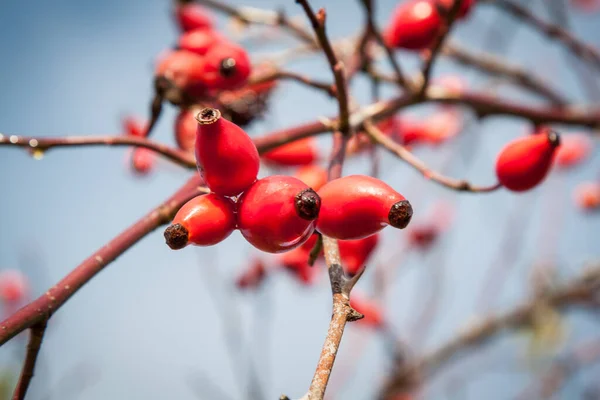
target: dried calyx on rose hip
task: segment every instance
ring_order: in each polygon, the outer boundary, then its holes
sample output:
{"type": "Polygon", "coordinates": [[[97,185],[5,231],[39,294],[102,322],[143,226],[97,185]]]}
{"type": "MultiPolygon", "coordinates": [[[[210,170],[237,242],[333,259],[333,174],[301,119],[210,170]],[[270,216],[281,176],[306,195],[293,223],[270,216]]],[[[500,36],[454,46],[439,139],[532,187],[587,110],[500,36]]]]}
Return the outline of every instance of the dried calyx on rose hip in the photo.
{"type": "Polygon", "coordinates": [[[244,238],[255,247],[263,251],[271,253],[278,253],[288,251],[301,245],[312,235],[321,205],[321,201],[317,193],[301,181],[291,176],[274,175],[258,180],[242,194],[237,203],[237,225],[244,238]]]}
{"type": "Polygon", "coordinates": [[[318,192],[322,202],[316,229],[323,234],[332,238],[346,240],[363,238],[376,233],[388,225],[401,229],[405,228],[410,222],[413,212],[411,205],[403,196],[381,180],[363,175],[352,175],[329,181],[318,192]]]}
{"type": "Polygon", "coordinates": [[[252,140],[243,129],[222,117],[219,110],[212,108],[205,108],[196,115],[197,125],[195,148],[196,159],[198,168],[208,187],[215,193],[226,196],[236,196],[252,185],[256,180],[260,164],[258,152],[252,140]]]}
{"type": "Polygon", "coordinates": [[[190,244],[201,246],[208,246],[216,244],[228,237],[236,229],[235,210],[235,205],[233,201],[229,199],[213,193],[198,196],[188,201],[177,213],[171,225],[165,230],[164,235],[167,245],[172,249],[176,250],[181,249],[190,244]]]}
{"type": "Polygon", "coordinates": [[[547,175],[552,165],[554,155],[557,149],[560,145],[560,138],[558,133],[546,128],[542,128],[538,133],[514,140],[504,147],[499,154],[496,163],[496,174],[500,183],[509,190],[517,192],[525,191],[531,189],[541,183],[547,175]]]}

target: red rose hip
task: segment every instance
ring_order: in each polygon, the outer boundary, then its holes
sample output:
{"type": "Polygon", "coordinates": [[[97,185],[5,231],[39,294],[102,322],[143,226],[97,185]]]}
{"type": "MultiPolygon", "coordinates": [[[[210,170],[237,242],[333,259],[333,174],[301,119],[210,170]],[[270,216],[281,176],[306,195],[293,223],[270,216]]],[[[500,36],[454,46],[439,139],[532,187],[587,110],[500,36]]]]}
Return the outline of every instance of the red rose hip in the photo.
{"type": "Polygon", "coordinates": [[[511,191],[520,192],[531,189],[543,181],[551,168],[554,155],[556,150],[560,144],[560,139],[558,134],[550,130],[543,130],[542,132],[517,139],[511,142],[502,149],[496,161],[496,174],[501,184],[511,191]]]}
{"type": "Polygon", "coordinates": [[[197,114],[196,119],[198,123],[196,134],[195,152],[198,168],[206,183],[213,192],[226,196],[234,196],[239,194],[250,186],[256,179],[259,169],[260,162],[258,152],[253,142],[243,129],[222,117],[220,111],[212,108],[205,108],[197,114]]]}
{"type": "Polygon", "coordinates": [[[175,124],[175,139],[178,147],[184,151],[193,152],[196,139],[196,132],[198,123],[193,112],[189,110],[181,110],[176,119],[175,124]]]}
{"type": "Polygon", "coordinates": [[[321,202],[319,196],[305,184],[296,178],[289,176],[273,175],[257,181],[245,191],[238,201],[237,215],[238,227],[244,237],[255,247],[263,251],[271,253],[281,253],[295,248],[303,244],[314,233],[315,221],[319,213],[321,202]]]}
{"type": "Polygon", "coordinates": [[[261,157],[270,164],[281,166],[301,166],[311,164],[320,157],[315,139],[310,137],[283,145],[273,150],[267,152],[261,157]]]}
{"type": "Polygon", "coordinates": [[[434,41],[438,34],[442,21],[435,3],[431,0],[409,0],[398,5],[393,14],[392,19],[384,34],[386,42],[390,47],[402,48],[412,50],[420,50],[428,48],[434,41]]]}
{"type": "Polygon", "coordinates": [[[216,244],[228,237],[236,227],[235,214],[235,204],[229,199],[213,193],[198,196],[187,202],[177,213],[171,225],[165,230],[164,234],[167,245],[174,250],[181,249],[189,244],[200,246],[208,246],[216,244]]]}
{"type": "Polygon", "coordinates": [[[210,15],[207,10],[200,6],[195,4],[184,4],[176,7],[175,12],[176,20],[181,30],[186,31],[201,29],[211,29],[213,25],[212,17],[210,15]]]}
{"type": "Polygon", "coordinates": [[[388,225],[401,229],[405,228],[410,222],[413,212],[411,205],[403,196],[381,180],[363,175],[352,175],[333,180],[324,185],[318,192],[322,202],[317,225],[317,230],[323,234],[336,239],[346,240],[363,238],[374,234],[388,225]]]}

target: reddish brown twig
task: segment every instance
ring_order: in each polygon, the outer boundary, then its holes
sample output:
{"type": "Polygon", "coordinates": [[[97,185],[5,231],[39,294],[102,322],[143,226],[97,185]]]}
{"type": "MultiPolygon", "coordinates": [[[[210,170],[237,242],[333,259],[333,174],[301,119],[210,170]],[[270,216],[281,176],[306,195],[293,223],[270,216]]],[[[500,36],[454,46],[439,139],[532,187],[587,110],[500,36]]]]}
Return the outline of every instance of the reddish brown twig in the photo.
{"type": "Polygon", "coordinates": [[[570,32],[557,25],[546,22],[541,19],[524,7],[511,1],[505,0],[484,0],[480,3],[487,3],[499,7],[519,19],[529,24],[549,38],[559,41],[569,49],[572,53],[591,64],[600,70],[600,53],[598,50],[578,39],[570,32]]]}
{"type": "Polygon", "coordinates": [[[423,79],[419,94],[419,96],[423,96],[425,93],[429,84],[432,70],[435,62],[439,54],[443,44],[449,34],[458,15],[458,12],[462,4],[463,0],[454,0],[444,19],[434,43],[425,59],[422,69],[422,75],[423,79]]]}
{"type": "Polygon", "coordinates": [[[263,75],[251,80],[250,84],[257,84],[267,82],[274,80],[284,79],[289,80],[295,81],[307,86],[323,91],[332,97],[336,97],[337,93],[334,84],[317,81],[303,75],[288,71],[283,71],[279,70],[271,73],[263,75]]]}
{"type": "Polygon", "coordinates": [[[425,164],[402,145],[389,138],[374,125],[367,120],[364,125],[366,134],[376,143],[380,145],[390,152],[398,157],[419,172],[426,178],[441,185],[454,190],[478,193],[482,193],[495,191],[501,187],[499,183],[489,186],[476,186],[471,184],[467,181],[450,178],[428,168],[425,164]]]}
{"type": "Polygon", "coordinates": [[[47,320],[42,320],[30,327],[30,335],[25,359],[20,376],[14,391],[12,399],[15,400],[23,400],[25,397],[30,383],[34,375],[36,363],[43,338],[46,330],[47,324],[47,320]]]}
{"type": "Polygon", "coordinates": [[[53,138],[51,137],[35,137],[11,135],[4,135],[0,134],[0,146],[5,145],[10,145],[23,147],[34,154],[39,151],[41,154],[54,147],[77,146],[134,146],[146,148],[154,151],[164,156],[170,160],[182,166],[189,168],[195,168],[196,164],[194,155],[142,137],[126,136],[70,136],[53,138]]]}
{"type": "Polygon", "coordinates": [[[17,334],[38,323],[46,320],[61,307],[84,285],[109,264],[140,240],[160,226],[169,223],[174,215],[185,202],[206,190],[200,187],[201,177],[196,173],[186,184],[159,206],[151,211],[85,260],[58,283],[49,289],[41,296],[23,307],[0,323],[0,345],[5,343],[17,334]]]}

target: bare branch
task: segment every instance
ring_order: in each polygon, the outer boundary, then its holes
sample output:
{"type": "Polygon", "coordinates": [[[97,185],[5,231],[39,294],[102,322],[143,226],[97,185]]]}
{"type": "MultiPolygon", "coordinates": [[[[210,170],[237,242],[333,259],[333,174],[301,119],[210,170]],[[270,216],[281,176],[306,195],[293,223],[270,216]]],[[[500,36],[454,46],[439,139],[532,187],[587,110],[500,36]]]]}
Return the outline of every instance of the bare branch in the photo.
{"type": "Polygon", "coordinates": [[[551,39],[557,40],[567,47],[573,54],[593,65],[600,70],[600,52],[591,45],[585,43],[577,38],[571,33],[558,25],[546,22],[539,18],[526,8],[511,1],[505,0],[481,0],[480,3],[487,3],[498,7],[511,14],[515,17],[529,24],[546,36],[551,39]]]}
{"type": "Polygon", "coordinates": [[[49,289],[41,296],[23,307],[0,323],[0,346],[22,331],[48,319],[73,296],[76,292],[109,264],[143,238],[161,225],[169,223],[174,215],[185,202],[199,194],[208,192],[205,188],[199,187],[201,180],[199,174],[195,174],[191,179],[161,205],[151,211],[85,260],[58,283],[49,289]]]}
{"type": "Polygon", "coordinates": [[[25,359],[19,379],[13,394],[13,400],[23,400],[25,397],[30,383],[33,377],[36,363],[46,329],[47,325],[47,320],[42,320],[30,327],[30,335],[25,359]]]}
{"type": "Polygon", "coordinates": [[[366,134],[376,143],[380,145],[390,152],[398,157],[416,170],[423,174],[425,178],[451,189],[459,191],[464,191],[476,193],[481,193],[492,192],[502,187],[499,183],[490,186],[475,186],[464,180],[459,180],[447,177],[439,173],[428,168],[425,163],[412,154],[411,152],[402,145],[393,141],[392,139],[388,137],[370,122],[366,121],[364,125],[366,134]]]}
{"type": "Polygon", "coordinates": [[[326,92],[330,97],[336,97],[337,93],[336,88],[333,84],[330,83],[320,82],[299,74],[293,72],[287,71],[282,71],[278,70],[266,75],[260,76],[248,83],[251,84],[257,84],[279,79],[284,79],[296,81],[307,86],[326,92]]]}

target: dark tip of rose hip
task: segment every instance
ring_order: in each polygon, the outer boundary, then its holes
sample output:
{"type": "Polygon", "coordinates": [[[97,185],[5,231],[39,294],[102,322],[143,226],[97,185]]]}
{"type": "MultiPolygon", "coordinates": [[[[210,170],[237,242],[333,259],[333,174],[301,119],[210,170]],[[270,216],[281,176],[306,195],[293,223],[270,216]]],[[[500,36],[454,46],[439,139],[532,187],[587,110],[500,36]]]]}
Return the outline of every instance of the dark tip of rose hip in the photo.
{"type": "Polygon", "coordinates": [[[558,132],[551,130],[549,130],[547,134],[547,136],[548,140],[551,145],[552,146],[556,148],[556,147],[560,146],[560,136],[558,132]]]}
{"type": "Polygon", "coordinates": [[[413,214],[413,210],[411,205],[408,200],[403,200],[394,204],[391,208],[388,215],[389,224],[394,227],[399,229],[403,229],[408,226],[413,214]]]}
{"type": "Polygon", "coordinates": [[[295,196],[295,208],[298,215],[302,218],[306,220],[313,220],[317,218],[319,213],[321,204],[321,200],[317,193],[312,189],[309,188],[302,191],[295,196]]]}
{"type": "Polygon", "coordinates": [[[184,248],[188,244],[188,240],[189,232],[185,227],[180,224],[175,224],[170,226],[165,230],[164,235],[167,244],[170,248],[174,250],[178,250],[184,248]]]}
{"type": "Polygon", "coordinates": [[[204,108],[196,115],[196,119],[199,124],[211,124],[215,122],[221,117],[221,113],[218,109],[210,108],[204,108]]]}

